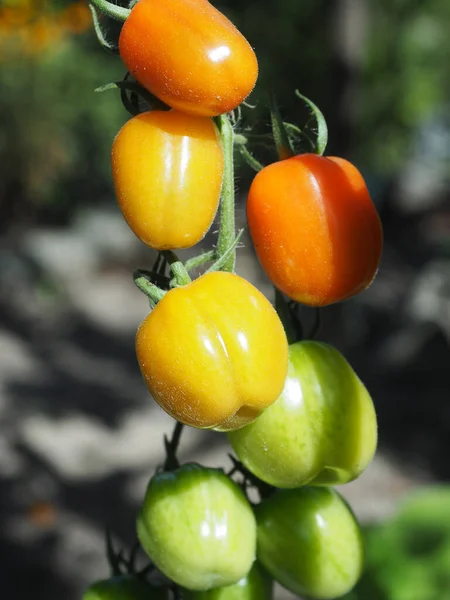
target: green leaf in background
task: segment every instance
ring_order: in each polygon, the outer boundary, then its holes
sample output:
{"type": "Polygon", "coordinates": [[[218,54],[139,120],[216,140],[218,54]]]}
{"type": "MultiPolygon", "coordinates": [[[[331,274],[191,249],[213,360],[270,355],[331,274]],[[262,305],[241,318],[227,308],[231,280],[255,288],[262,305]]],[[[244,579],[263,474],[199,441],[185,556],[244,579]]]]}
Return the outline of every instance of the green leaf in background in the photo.
{"type": "Polygon", "coordinates": [[[366,528],[365,535],[367,556],[364,575],[354,590],[345,596],[345,600],[444,600],[450,597],[450,486],[435,486],[414,493],[402,503],[396,515],[382,524],[366,528]]]}

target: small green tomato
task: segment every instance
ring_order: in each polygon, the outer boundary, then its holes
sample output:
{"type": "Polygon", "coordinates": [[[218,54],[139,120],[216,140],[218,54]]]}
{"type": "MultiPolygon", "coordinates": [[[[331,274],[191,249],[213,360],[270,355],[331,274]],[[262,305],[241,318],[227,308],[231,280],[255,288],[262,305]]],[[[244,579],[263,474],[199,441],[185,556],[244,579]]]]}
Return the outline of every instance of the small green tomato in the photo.
{"type": "Polygon", "coordinates": [[[154,587],[133,575],[121,575],[92,584],[86,591],[83,596],[83,600],[169,600],[168,589],[154,587]]]}
{"type": "Polygon", "coordinates": [[[241,429],[228,433],[229,440],[240,461],[260,479],[276,487],[285,488],[295,488],[305,484],[314,485],[338,485],[354,479],[363,472],[370,462],[375,452],[377,443],[377,425],[376,416],[370,395],[345,358],[334,348],[327,344],[311,341],[305,341],[290,345],[288,373],[283,392],[277,401],[263,412],[255,422],[241,429]]]}
{"type": "Polygon", "coordinates": [[[349,591],[359,579],[363,564],[363,547],[361,534],[357,521],[348,506],[337,492],[331,489],[323,488],[304,487],[293,490],[279,490],[255,508],[258,527],[258,558],[272,577],[289,590],[299,595],[324,600],[334,599],[349,591]]]}
{"type": "Polygon", "coordinates": [[[234,584],[247,575],[255,559],[256,549],[256,523],[252,509],[242,490],[220,470],[187,464],[172,472],[157,473],[150,481],[137,522],[138,536],[145,551],[162,573],[179,585],[191,590],[204,590],[234,584]]]}
{"type": "Polygon", "coordinates": [[[273,596],[273,581],[259,563],[255,562],[249,574],[235,584],[229,586],[217,588],[207,591],[192,591],[184,590],[183,595],[184,600],[272,600],[273,596]]]}

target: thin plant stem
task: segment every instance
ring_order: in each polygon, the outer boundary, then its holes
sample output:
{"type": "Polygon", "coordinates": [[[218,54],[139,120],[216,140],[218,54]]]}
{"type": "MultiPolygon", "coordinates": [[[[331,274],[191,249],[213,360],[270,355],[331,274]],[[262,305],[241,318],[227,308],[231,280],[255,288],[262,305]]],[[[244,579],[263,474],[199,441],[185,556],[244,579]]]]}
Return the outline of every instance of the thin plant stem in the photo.
{"type": "Polygon", "coordinates": [[[178,468],[179,464],[180,464],[177,457],[177,453],[180,441],[184,426],[185,425],[177,421],[173,430],[170,440],[164,435],[164,441],[166,453],[166,458],[163,469],[166,471],[172,470],[178,468]]]}
{"type": "Polygon", "coordinates": [[[216,256],[216,250],[211,250],[196,256],[195,256],[187,260],[184,264],[185,268],[188,272],[213,260],[216,256]]]}
{"type": "MultiPolygon", "coordinates": [[[[235,239],[235,206],[234,183],[234,158],[233,154],[234,146],[234,134],[231,122],[226,114],[217,117],[216,121],[218,124],[221,137],[224,155],[224,171],[220,210],[220,221],[217,248],[217,257],[222,257],[232,245],[235,239]]],[[[234,272],[236,259],[235,249],[222,266],[221,270],[230,272],[234,272]]]]}
{"type": "Polygon", "coordinates": [[[115,20],[121,21],[125,21],[129,15],[131,11],[128,9],[117,5],[107,0],[89,0],[91,4],[104,14],[111,18],[115,20]]]}
{"type": "Polygon", "coordinates": [[[177,285],[181,286],[189,284],[192,281],[187,270],[184,265],[179,259],[174,252],[170,251],[163,251],[162,255],[167,261],[169,263],[177,285]]]}
{"type": "Polygon", "coordinates": [[[156,305],[164,296],[166,292],[155,285],[148,280],[140,271],[136,271],[133,276],[134,282],[137,287],[156,305]]]}

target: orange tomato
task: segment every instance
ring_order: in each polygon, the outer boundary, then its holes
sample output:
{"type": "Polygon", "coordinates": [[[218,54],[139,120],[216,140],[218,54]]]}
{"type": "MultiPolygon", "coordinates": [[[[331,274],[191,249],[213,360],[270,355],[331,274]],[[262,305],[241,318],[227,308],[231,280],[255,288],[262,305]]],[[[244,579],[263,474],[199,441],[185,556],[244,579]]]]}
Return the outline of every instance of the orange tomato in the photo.
{"type": "Polygon", "coordinates": [[[258,73],[257,59],[249,43],[229,20],[206,0],[139,0],[124,23],[119,40],[119,48],[122,59],[130,72],[144,87],[171,107],[184,112],[204,116],[215,116],[233,110],[247,97],[254,87],[258,73]]]}
{"type": "Polygon", "coordinates": [[[130,228],[143,242],[158,250],[185,248],[192,247],[201,240],[212,224],[219,203],[223,173],[223,151],[218,131],[212,119],[184,114],[177,111],[152,111],[137,115],[127,122],[117,135],[112,148],[112,167],[114,183],[119,206],[130,228]]]}
{"type": "Polygon", "coordinates": [[[382,251],[382,229],[379,217],[360,172],[349,161],[334,157],[327,158],[312,154],[304,154],[271,164],[257,174],[250,188],[247,206],[247,214],[250,231],[258,257],[266,273],[277,288],[293,300],[312,306],[324,306],[353,296],[368,287],[376,275],[382,251]]]}
{"type": "Polygon", "coordinates": [[[181,422],[195,427],[228,430],[240,428],[256,419],[260,413],[277,399],[283,389],[287,371],[288,349],[284,329],[273,307],[261,292],[243,278],[227,272],[214,272],[203,275],[188,285],[170,290],[140,325],[136,338],[136,352],[141,371],[150,392],[164,410],[181,422]]]}

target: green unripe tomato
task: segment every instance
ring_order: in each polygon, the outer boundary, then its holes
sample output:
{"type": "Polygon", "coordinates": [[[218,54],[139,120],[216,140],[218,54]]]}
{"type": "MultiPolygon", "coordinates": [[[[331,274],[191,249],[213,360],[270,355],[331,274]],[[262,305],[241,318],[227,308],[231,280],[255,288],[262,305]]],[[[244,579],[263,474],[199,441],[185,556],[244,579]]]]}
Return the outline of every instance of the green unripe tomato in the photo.
{"type": "Polygon", "coordinates": [[[169,600],[168,589],[154,587],[133,575],[121,575],[92,584],[86,591],[83,596],[83,600],[169,600]]]}
{"type": "Polygon", "coordinates": [[[241,429],[228,433],[229,440],[240,461],[260,479],[276,487],[285,488],[295,488],[305,484],[314,485],[338,485],[354,479],[363,472],[370,462],[375,452],[377,443],[377,422],[373,404],[369,393],[341,353],[328,344],[311,341],[305,341],[290,345],[288,373],[284,389],[279,399],[262,413],[256,421],[241,429]]]}
{"type": "Polygon", "coordinates": [[[325,488],[304,487],[293,490],[279,490],[256,507],[255,511],[258,525],[258,558],[272,577],[288,589],[297,594],[322,600],[337,598],[350,590],[360,577],[363,564],[363,546],[361,534],[358,524],[351,510],[338,493],[331,489],[325,488]]]}
{"type": "Polygon", "coordinates": [[[185,590],[183,593],[184,600],[272,600],[273,596],[273,581],[261,565],[255,562],[249,574],[233,585],[212,589],[208,591],[191,591],[185,590]]]}
{"type": "Polygon", "coordinates": [[[247,575],[255,559],[256,551],[256,523],[250,504],[241,489],[220,470],[187,464],[172,472],[157,473],[149,483],[137,523],[138,536],[145,551],[162,573],[179,585],[191,590],[208,590],[212,588],[234,584],[247,575]]]}

